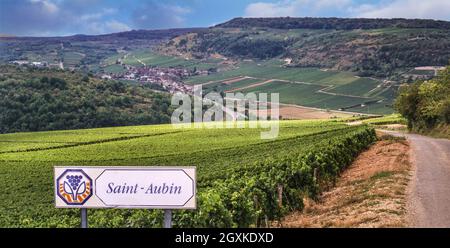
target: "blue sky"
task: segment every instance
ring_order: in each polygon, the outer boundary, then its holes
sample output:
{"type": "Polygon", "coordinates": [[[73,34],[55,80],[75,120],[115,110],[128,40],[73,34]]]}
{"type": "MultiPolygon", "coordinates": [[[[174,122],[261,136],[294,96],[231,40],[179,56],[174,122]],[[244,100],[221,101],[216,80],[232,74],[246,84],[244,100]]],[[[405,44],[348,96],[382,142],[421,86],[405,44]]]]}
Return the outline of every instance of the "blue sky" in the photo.
{"type": "Polygon", "coordinates": [[[284,16],[339,17],[420,18],[444,20],[450,21],[450,0],[167,0],[163,1],[153,0],[0,0],[0,34],[7,34],[25,36],[54,36],[78,34],[100,34],[124,31],[134,29],[157,29],[187,27],[207,27],[223,22],[235,17],[271,17],[284,16]]]}

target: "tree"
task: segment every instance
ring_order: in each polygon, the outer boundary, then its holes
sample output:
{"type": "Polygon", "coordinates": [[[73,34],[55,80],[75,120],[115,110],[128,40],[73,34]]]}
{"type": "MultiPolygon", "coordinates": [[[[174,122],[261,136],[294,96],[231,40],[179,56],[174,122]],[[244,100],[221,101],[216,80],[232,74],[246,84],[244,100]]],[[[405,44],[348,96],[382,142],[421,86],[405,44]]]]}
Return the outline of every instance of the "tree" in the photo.
{"type": "Polygon", "coordinates": [[[419,131],[431,129],[441,124],[450,125],[450,67],[448,67],[443,71],[434,79],[427,81],[419,81],[409,85],[405,85],[401,87],[399,94],[395,102],[395,108],[408,120],[408,128],[419,131]]]}

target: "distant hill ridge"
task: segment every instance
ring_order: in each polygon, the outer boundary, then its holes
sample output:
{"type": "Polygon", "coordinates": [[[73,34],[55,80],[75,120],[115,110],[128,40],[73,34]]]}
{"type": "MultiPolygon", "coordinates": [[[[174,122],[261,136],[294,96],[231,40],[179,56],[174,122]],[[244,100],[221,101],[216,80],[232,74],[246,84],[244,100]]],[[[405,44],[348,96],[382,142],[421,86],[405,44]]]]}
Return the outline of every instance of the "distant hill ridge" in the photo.
{"type": "Polygon", "coordinates": [[[423,19],[405,19],[401,18],[389,19],[353,18],[318,18],[306,17],[298,18],[288,17],[266,18],[245,18],[239,17],[224,23],[216,25],[215,27],[230,28],[240,28],[257,27],[283,29],[336,29],[340,30],[363,29],[394,28],[422,28],[445,29],[450,29],[450,22],[437,20],[423,19]]]}
{"type": "Polygon", "coordinates": [[[160,46],[160,51],[167,54],[198,58],[205,58],[219,55],[236,60],[249,59],[287,59],[290,67],[315,67],[355,72],[360,76],[372,76],[394,80],[400,80],[402,74],[418,66],[446,66],[450,60],[450,22],[418,19],[385,19],[347,18],[299,18],[283,17],[281,18],[236,18],[208,29],[181,35],[160,46]]]}
{"type": "Polygon", "coordinates": [[[79,34],[67,36],[40,37],[24,36],[18,36],[4,35],[0,34],[0,38],[4,40],[12,39],[13,40],[47,40],[70,41],[98,41],[116,39],[128,39],[132,40],[139,39],[165,39],[191,32],[199,31],[205,28],[176,28],[172,29],[150,30],[133,30],[115,33],[108,34],[92,35],[79,34]]]}

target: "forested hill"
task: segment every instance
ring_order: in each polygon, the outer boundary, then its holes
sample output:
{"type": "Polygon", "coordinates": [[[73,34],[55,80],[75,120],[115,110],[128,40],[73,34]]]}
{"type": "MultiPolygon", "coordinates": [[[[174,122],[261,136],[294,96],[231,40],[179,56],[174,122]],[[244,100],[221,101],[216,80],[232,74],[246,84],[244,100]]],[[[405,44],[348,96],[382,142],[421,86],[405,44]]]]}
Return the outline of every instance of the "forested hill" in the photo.
{"type": "Polygon", "coordinates": [[[0,63],[6,63],[17,60],[37,61],[55,64],[63,63],[64,67],[82,70],[86,72],[96,70],[104,59],[117,54],[119,50],[123,52],[143,48],[147,49],[152,46],[180,35],[201,30],[197,28],[186,28],[182,29],[152,30],[135,30],[109,34],[97,35],[78,35],[59,37],[0,37],[0,63]]]}
{"type": "Polygon", "coordinates": [[[428,20],[386,19],[352,19],[330,18],[237,18],[206,30],[202,30],[179,36],[162,45],[160,51],[173,55],[181,54],[186,57],[202,58],[220,55],[236,60],[245,59],[288,59],[287,66],[298,67],[315,67],[356,72],[360,76],[372,76],[396,80],[403,73],[420,66],[444,66],[448,64],[450,59],[450,22],[428,20]]]}
{"type": "Polygon", "coordinates": [[[169,123],[171,113],[169,94],[156,93],[145,86],[134,86],[111,80],[107,81],[94,78],[83,74],[66,71],[8,66],[0,66],[0,133],[4,133],[24,131],[33,131],[87,128],[162,123],[169,123]]]}
{"type": "Polygon", "coordinates": [[[190,32],[200,31],[204,28],[179,28],[177,29],[146,30],[133,30],[115,33],[108,34],[94,35],[86,35],[80,34],[68,36],[54,37],[28,37],[6,36],[0,36],[2,41],[9,41],[7,40],[15,41],[19,40],[24,41],[34,41],[38,40],[43,41],[71,42],[95,41],[112,42],[124,42],[127,40],[162,40],[167,39],[190,32]]]}
{"type": "Polygon", "coordinates": [[[260,27],[280,29],[333,29],[340,30],[363,29],[397,28],[422,28],[445,29],[450,29],[450,22],[424,19],[404,19],[400,18],[390,19],[351,18],[315,18],[307,17],[301,18],[283,17],[281,18],[235,18],[227,22],[215,26],[217,27],[228,28],[239,28],[260,27]]]}

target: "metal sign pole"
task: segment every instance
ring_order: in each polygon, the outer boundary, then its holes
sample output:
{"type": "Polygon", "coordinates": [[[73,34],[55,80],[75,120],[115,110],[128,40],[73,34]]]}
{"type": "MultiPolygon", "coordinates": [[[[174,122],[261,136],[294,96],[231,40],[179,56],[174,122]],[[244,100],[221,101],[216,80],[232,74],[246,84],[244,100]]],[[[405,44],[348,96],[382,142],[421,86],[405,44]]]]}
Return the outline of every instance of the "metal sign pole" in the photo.
{"type": "Polygon", "coordinates": [[[171,228],[172,226],[172,210],[167,209],[165,210],[164,211],[164,228],[171,228]]]}
{"type": "Polygon", "coordinates": [[[81,208],[81,228],[88,228],[87,210],[87,208],[81,208]]]}

